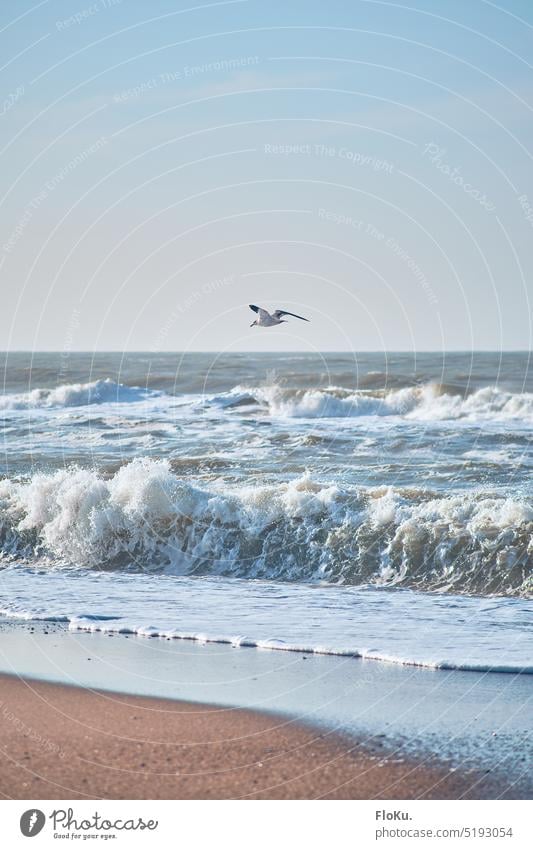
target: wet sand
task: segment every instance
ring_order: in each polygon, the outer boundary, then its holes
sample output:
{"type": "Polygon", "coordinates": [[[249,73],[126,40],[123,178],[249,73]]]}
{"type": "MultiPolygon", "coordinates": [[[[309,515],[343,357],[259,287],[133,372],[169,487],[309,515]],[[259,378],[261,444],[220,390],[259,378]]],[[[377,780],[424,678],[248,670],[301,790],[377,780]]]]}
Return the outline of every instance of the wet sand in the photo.
{"type": "Polygon", "coordinates": [[[85,798],[182,799],[252,798],[257,799],[352,799],[483,798],[497,796],[502,791],[481,774],[448,770],[442,765],[399,759],[381,754],[378,745],[361,747],[352,740],[323,729],[318,730],[278,715],[178,701],[117,694],[0,675],[0,794],[3,799],[81,799],[85,798]]]}

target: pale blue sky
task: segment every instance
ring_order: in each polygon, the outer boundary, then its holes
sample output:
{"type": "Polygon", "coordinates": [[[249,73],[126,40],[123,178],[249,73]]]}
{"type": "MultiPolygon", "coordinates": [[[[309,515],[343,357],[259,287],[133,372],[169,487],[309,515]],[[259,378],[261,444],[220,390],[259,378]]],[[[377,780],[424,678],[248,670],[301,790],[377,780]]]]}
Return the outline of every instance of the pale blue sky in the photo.
{"type": "Polygon", "coordinates": [[[11,349],[288,350],[523,349],[531,346],[533,200],[532,149],[533,6],[524,0],[455,2],[450,0],[319,2],[234,2],[226,3],[54,0],[34,4],[4,0],[0,12],[3,90],[0,183],[1,347],[11,349]],[[270,331],[251,329],[247,302],[292,309],[312,318],[311,324],[291,323],[270,331]]]}

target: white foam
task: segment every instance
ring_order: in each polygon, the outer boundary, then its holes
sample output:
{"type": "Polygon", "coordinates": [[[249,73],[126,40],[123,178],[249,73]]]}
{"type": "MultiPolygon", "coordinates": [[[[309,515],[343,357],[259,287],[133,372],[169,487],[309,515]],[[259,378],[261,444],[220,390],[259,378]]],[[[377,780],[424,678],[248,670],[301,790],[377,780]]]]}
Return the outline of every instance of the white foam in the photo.
{"type": "Polygon", "coordinates": [[[159,397],[162,393],[147,390],[137,387],[126,386],[109,379],[101,379],[86,383],[67,384],[52,388],[37,388],[27,393],[21,394],[8,394],[0,397],[0,410],[19,410],[61,407],[74,407],[117,402],[124,403],[138,402],[153,397],[159,397]]]}
{"type": "Polygon", "coordinates": [[[419,421],[464,420],[471,422],[491,420],[520,421],[526,423],[533,423],[533,393],[511,393],[495,387],[488,387],[480,389],[465,397],[446,393],[437,383],[430,383],[422,386],[380,391],[365,390],[353,391],[334,386],[323,389],[289,389],[277,384],[260,387],[238,386],[229,392],[206,399],[208,403],[227,408],[254,402],[264,406],[272,416],[284,418],[349,418],[395,416],[419,421]]]}
{"type": "Polygon", "coordinates": [[[201,398],[197,395],[175,397],[165,396],[162,392],[124,385],[108,378],[85,383],[67,384],[53,388],[38,388],[23,394],[8,394],[0,397],[0,410],[6,411],[84,407],[88,405],[141,403],[152,405],[157,409],[161,398],[175,410],[181,407],[199,411],[211,406],[227,412],[251,411],[258,406],[274,417],[303,419],[332,418],[395,417],[424,422],[445,421],[485,422],[491,420],[527,424],[533,423],[533,393],[511,393],[497,387],[484,387],[466,396],[449,394],[437,383],[387,390],[350,390],[335,386],[307,389],[291,389],[275,383],[257,387],[238,385],[229,391],[201,398]]]}
{"type": "Polygon", "coordinates": [[[213,481],[209,488],[200,488],[173,474],[169,461],[137,458],[105,480],[94,470],[74,468],[34,476],[27,482],[0,481],[0,538],[3,554],[82,567],[165,570],[180,574],[198,570],[251,578],[358,583],[367,582],[482,593],[527,594],[531,589],[528,565],[533,554],[533,505],[530,499],[477,491],[438,497],[431,493],[390,487],[352,488],[318,482],[307,474],[281,484],[228,487],[226,483],[213,481]]]}
{"type": "Polygon", "coordinates": [[[152,626],[130,626],[77,617],[72,617],[69,622],[69,630],[96,633],[128,634],[143,637],[171,639],[196,642],[203,644],[219,644],[274,651],[281,651],[312,655],[320,655],[357,658],[368,661],[374,661],[422,668],[464,671],[533,674],[533,664],[529,664],[521,659],[508,663],[497,661],[488,662],[425,658],[423,654],[413,657],[366,648],[344,648],[310,643],[293,643],[277,638],[265,638],[255,639],[250,636],[213,634],[206,632],[193,633],[152,626]]]}
{"type": "Polygon", "coordinates": [[[0,584],[0,612],[11,618],[68,621],[71,630],[129,634],[149,638],[163,638],[220,643],[261,649],[358,657],[367,660],[436,668],[487,671],[533,672],[533,602],[525,598],[482,598],[369,587],[310,585],[204,576],[196,577],[81,570],[49,569],[13,565],[2,568],[0,584]]]}

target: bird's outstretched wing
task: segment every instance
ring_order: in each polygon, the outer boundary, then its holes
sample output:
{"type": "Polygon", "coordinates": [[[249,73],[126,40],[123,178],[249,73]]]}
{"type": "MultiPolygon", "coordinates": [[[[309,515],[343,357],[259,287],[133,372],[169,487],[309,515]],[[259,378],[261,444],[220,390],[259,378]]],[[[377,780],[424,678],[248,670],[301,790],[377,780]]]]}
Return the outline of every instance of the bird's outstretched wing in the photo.
{"type": "Polygon", "coordinates": [[[259,314],[260,320],[264,320],[270,318],[270,314],[264,309],[255,305],[249,305],[250,309],[259,314]]]}
{"type": "Polygon", "coordinates": [[[301,316],[284,310],[280,310],[278,309],[273,313],[273,317],[277,318],[281,318],[283,316],[288,315],[309,322],[310,320],[301,316]]]}

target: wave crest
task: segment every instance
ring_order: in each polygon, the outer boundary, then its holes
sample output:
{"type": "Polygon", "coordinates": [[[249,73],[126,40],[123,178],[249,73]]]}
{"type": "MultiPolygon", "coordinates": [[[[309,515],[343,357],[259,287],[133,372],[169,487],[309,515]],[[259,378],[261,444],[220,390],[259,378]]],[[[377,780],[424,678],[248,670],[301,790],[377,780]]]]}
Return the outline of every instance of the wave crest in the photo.
{"type": "Polygon", "coordinates": [[[426,421],[467,419],[471,421],[491,419],[519,420],[523,422],[533,422],[533,393],[510,393],[495,387],[482,388],[468,395],[451,393],[448,387],[433,383],[427,385],[390,390],[350,390],[340,387],[305,389],[286,388],[276,384],[258,388],[238,386],[229,392],[209,399],[209,403],[226,408],[255,404],[262,406],[273,416],[288,418],[329,418],[375,416],[401,416],[411,419],[426,421]]]}
{"type": "Polygon", "coordinates": [[[306,476],[278,485],[241,487],[232,491],[213,484],[211,489],[203,489],[173,475],[169,462],[138,459],[120,468],[113,477],[105,480],[94,471],[79,469],[62,470],[50,475],[38,474],[27,482],[0,481],[0,543],[3,558],[38,558],[83,567],[162,570],[185,574],[220,574],[246,578],[408,586],[420,589],[487,594],[527,595],[533,587],[530,566],[533,555],[533,505],[526,499],[497,497],[488,493],[469,493],[437,498],[426,492],[394,489],[346,489],[318,483],[306,476]]]}
{"type": "MultiPolygon", "coordinates": [[[[324,388],[290,388],[275,383],[258,387],[238,385],[229,391],[206,397],[199,403],[197,395],[181,395],[181,406],[191,406],[192,412],[207,407],[215,407],[225,411],[259,409],[273,417],[310,419],[317,418],[346,418],[395,416],[417,421],[466,420],[471,422],[493,420],[513,421],[524,424],[533,424],[533,393],[512,393],[494,386],[479,389],[469,394],[458,392],[448,385],[435,383],[391,389],[362,389],[354,390],[336,386],[324,388]]],[[[53,388],[37,388],[27,393],[0,395],[0,411],[78,407],[101,404],[147,402],[159,399],[165,394],[160,391],[125,385],[108,378],[85,383],[67,384],[53,388]]]]}
{"type": "Polygon", "coordinates": [[[107,378],[86,383],[68,384],[62,385],[55,388],[37,388],[27,393],[0,396],[0,410],[22,410],[40,408],[71,407],[118,402],[122,403],[144,401],[147,397],[158,396],[162,393],[146,390],[139,387],[130,387],[107,378]]]}

